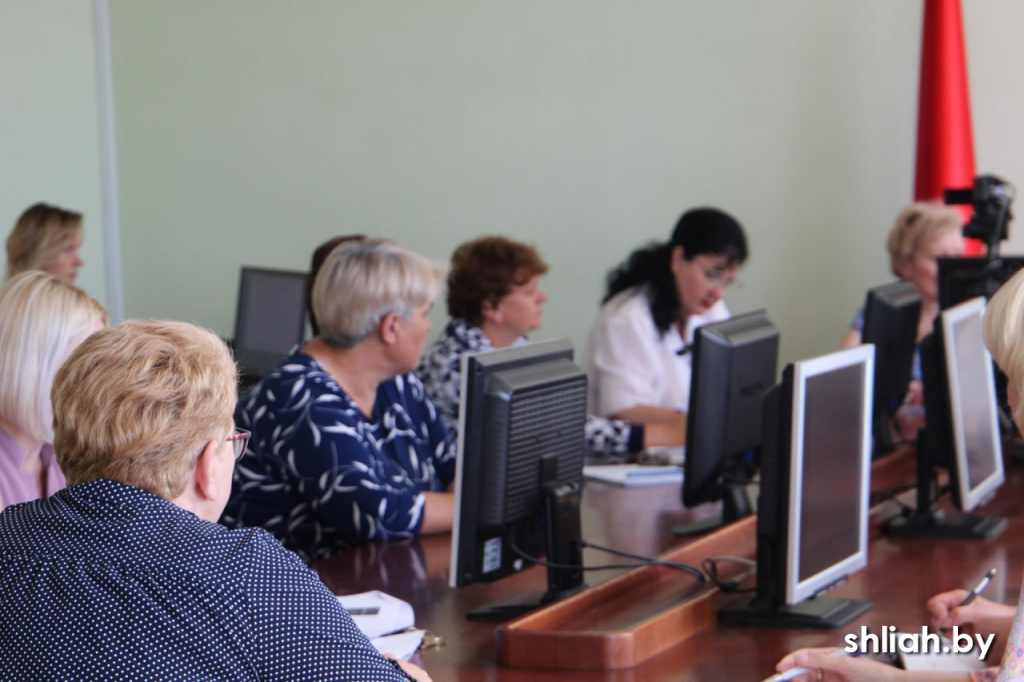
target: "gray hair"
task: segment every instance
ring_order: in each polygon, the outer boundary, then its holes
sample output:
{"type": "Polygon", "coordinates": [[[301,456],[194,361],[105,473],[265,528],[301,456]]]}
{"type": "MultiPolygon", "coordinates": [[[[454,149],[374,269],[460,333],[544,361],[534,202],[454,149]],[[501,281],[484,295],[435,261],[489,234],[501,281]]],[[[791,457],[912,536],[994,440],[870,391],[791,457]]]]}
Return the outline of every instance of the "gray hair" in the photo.
{"type": "Polygon", "coordinates": [[[314,282],[312,294],[313,310],[320,327],[320,337],[332,347],[351,348],[370,336],[381,319],[389,313],[394,312],[409,320],[415,310],[432,302],[440,291],[445,274],[445,267],[431,261],[417,252],[390,241],[378,239],[365,239],[341,243],[327,256],[314,282]]]}

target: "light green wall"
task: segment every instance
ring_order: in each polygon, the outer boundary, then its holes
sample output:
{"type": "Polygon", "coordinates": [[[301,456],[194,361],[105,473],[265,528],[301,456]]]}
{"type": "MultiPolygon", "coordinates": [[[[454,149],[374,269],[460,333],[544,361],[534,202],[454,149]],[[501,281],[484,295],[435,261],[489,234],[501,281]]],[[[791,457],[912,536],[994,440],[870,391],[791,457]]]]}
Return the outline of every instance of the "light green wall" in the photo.
{"type": "MultiPolygon", "coordinates": [[[[559,1],[375,0],[111,0],[126,313],[191,320],[230,334],[240,264],[304,268],[314,245],[334,234],[360,232],[395,238],[441,260],[461,241],[489,231],[535,242],[552,265],[545,325],[535,338],[565,335],[581,346],[598,302],[605,272],[637,244],[666,237],[681,209],[712,203],[733,212],[747,226],[754,256],[742,276],[747,286],[728,299],[734,312],[764,306],[783,331],[784,361],[833,349],[867,287],[888,279],[882,243],[892,219],[911,195],[921,8],[920,2],[784,0],[559,1]]],[[[1018,31],[1024,23],[1024,4],[1010,0],[964,0],[979,170],[1024,179],[1023,102],[1013,65],[1024,62],[1018,31]]]]}
{"type": "Polygon", "coordinates": [[[0,0],[0,193],[0,233],[4,240],[23,209],[40,200],[84,213],[83,267],[77,284],[102,302],[107,303],[101,198],[95,54],[92,7],[88,0],[0,0]]]}

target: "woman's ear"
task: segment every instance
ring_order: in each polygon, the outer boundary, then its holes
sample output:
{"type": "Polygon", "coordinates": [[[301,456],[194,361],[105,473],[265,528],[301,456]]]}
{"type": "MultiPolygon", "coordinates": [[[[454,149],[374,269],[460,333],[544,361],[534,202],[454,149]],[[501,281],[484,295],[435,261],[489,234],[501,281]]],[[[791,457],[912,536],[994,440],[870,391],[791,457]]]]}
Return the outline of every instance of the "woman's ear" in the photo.
{"type": "Polygon", "coordinates": [[[901,258],[896,265],[896,271],[901,278],[905,280],[909,279],[910,263],[910,258],[901,258]]]}
{"type": "Polygon", "coordinates": [[[393,311],[388,313],[383,316],[378,324],[378,334],[381,341],[387,345],[392,345],[398,340],[398,323],[400,316],[398,313],[393,311]]]}
{"type": "Polygon", "coordinates": [[[670,255],[670,268],[673,273],[676,272],[677,268],[682,265],[685,260],[685,253],[682,246],[679,245],[672,247],[670,255]]]}
{"type": "Polygon", "coordinates": [[[198,457],[196,465],[195,480],[197,491],[204,499],[214,499],[219,494],[217,468],[221,463],[219,462],[221,442],[214,440],[210,440],[198,457]]]}
{"type": "Polygon", "coordinates": [[[501,311],[498,303],[491,300],[485,300],[481,305],[481,316],[483,320],[493,323],[500,323],[501,311]]]}

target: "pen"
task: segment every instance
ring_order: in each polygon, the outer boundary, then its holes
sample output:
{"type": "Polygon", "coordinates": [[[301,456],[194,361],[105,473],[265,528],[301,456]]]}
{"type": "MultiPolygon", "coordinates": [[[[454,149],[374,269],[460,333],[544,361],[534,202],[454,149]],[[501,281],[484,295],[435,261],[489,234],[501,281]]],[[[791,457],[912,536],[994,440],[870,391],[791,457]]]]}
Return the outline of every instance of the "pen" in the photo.
{"type": "MultiPolygon", "coordinates": [[[[806,673],[812,672],[813,670],[798,666],[787,670],[783,672],[777,673],[763,680],[763,682],[786,682],[806,673]]],[[[840,649],[830,654],[834,656],[841,656],[858,657],[863,655],[863,651],[848,652],[843,649],[840,649]]]]}
{"type": "Polygon", "coordinates": [[[967,595],[961,604],[961,607],[969,605],[987,586],[992,578],[997,572],[997,568],[991,568],[984,576],[976,587],[971,591],[967,595]]]}

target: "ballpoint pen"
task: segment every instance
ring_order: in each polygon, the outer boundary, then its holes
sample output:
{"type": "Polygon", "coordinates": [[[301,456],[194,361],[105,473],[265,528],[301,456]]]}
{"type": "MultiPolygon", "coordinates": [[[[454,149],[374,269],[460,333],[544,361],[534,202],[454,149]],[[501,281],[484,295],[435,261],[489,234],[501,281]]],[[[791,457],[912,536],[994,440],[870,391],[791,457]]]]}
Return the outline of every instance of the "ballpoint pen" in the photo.
{"type": "Polygon", "coordinates": [[[997,568],[992,568],[985,574],[979,583],[974,589],[970,591],[960,605],[961,607],[969,605],[987,586],[993,577],[997,572],[997,568]]]}

